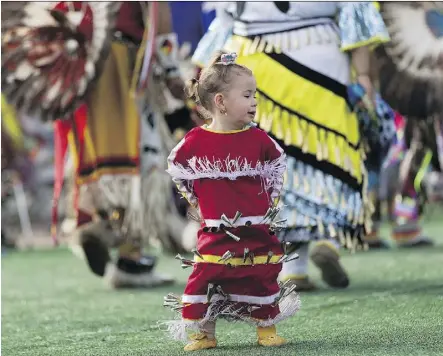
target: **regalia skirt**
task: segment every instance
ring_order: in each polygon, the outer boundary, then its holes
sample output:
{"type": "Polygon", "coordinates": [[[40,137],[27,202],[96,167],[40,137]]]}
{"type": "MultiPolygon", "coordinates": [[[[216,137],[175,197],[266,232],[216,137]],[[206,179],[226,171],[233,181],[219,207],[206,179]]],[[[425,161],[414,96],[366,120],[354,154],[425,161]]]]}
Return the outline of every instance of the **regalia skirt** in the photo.
{"type": "Polygon", "coordinates": [[[263,226],[262,230],[266,229],[266,236],[257,228],[248,228],[240,227],[232,230],[232,233],[242,237],[239,241],[232,241],[223,233],[200,232],[197,246],[198,250],[192,261],[181,258],[183,267],[193,267],[182,296],[170,294],[165,297],[164,305],[180,313],[177,320],[161,322],[168,330],[171,337],[178,340],[186,340],[188,332],[205,330],[209,322],[214,322],[219,319],[224,319],[232,322],[241,321],[258,327],[269,327],[294,315],[300,308],[299,295],[294,292],[294,286],[278,283],[278,276],[282,268],[282,260],[286,257],[292,258],[292,254],[281,245],[277,237],[268,234],[268,228],[263,226]]]}

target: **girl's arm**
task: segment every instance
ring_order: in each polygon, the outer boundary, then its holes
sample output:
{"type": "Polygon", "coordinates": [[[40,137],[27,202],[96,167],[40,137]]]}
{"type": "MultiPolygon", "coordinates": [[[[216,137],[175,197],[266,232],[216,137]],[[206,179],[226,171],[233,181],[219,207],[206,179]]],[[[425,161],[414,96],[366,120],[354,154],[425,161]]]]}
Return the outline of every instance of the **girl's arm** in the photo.
{"type": "Polygon", "coordinates": [[[176,185],[181,195],[188,201],[190,205],[196,208],[198,205],[198,201],[193,190],[193,183],[192,172],[188,168],[188,161],[191,157],[188,135],[183,138],[171,152],[167,159],[168,163],[168,167],[167,171],[171,176],[173,181],[176,185]]]}

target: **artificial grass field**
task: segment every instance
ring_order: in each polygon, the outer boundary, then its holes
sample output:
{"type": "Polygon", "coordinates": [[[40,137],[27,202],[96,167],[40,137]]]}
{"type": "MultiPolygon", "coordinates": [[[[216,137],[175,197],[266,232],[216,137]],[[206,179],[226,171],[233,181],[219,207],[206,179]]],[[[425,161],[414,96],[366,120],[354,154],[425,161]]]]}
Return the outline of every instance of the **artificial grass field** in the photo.
{"type": "MultiPolygon", "coordinates": [[[[267,349],[256,346],[255,330],[251,326],[220,321],[217,330],[219,346],[216,350],[198,351],[197,355],[295,355],[340,355],[443,355],[443,214],[439,213],[424,222],[425,232],[437,241],[437,247],[411,250],[398,250],[361,252],[353,255],[343,252],[343,262],[350,275],[351,285],[347,290],[331,290],[321,284],[318,271],[310,265],[311,277],[323,287],[317,293],[301,293],[302,308],[295,317],[279,324],[279,333],[291,342],[280,348],[267,349]]],[[[89,272],[84,262],[75,257],[67,248],[41,251],[10,253],[2,257],[2,356],[33,355],[81,356],[166,355],[184,355],[182,343],[168,340],[164,332],[159,329],[157,321],[172,317],[170,310],[162,307],[163,296],[169,292],[182,293],[189,270],[182,270],[178,261],[166,256],[160,261],[159,270],[174,273],[180,281],[176,285],[149,291],[112,291],[89,272]]],[[[384,236],[388,236],[388,228],[384,227],[384,236]]]]}

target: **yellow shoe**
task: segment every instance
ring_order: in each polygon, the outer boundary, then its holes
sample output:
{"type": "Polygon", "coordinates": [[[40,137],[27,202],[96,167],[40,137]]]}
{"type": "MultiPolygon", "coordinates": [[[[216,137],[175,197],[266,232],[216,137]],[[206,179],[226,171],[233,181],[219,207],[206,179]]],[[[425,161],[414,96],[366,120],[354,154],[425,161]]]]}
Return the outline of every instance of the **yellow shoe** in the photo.
{"type": "Polygon", "coordinates": [[[217,341],[214,337],[210,339],[206,334],[202,333],[199,333],[192,336],[191,337],[191,341],[184,347],[184,351],[194,351],[206,349],[215,348],[217,345],[217,341]]]}
{"type": "Polygon", "coordinates": [[[258,340],[258,344],[262,346],[268,347],[279,346],[283,345],[287,343],[286,339],[277,335],[275,326],[272,326],[264,328],[259,327],[257,328],[258,340]]]}

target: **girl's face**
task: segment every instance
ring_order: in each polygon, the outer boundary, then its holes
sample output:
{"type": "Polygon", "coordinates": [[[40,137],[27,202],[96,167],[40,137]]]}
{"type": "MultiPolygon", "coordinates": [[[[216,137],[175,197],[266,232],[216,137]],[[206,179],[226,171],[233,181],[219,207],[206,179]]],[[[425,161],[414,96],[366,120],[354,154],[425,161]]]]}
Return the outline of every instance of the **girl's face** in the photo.
{"type": "Polygon", "coordinates": [[[229,86],[229,90],[223,94],[223,102],[226,113],[222,118],[224,120],[229,120],[232,125],[237,126],[241,128],[253,121],[255,116],[257,103],[255,98],[256,90],[256,82],[254,76],[244,73],[239,73],[238,75],[234,75],[229,86]]]}

